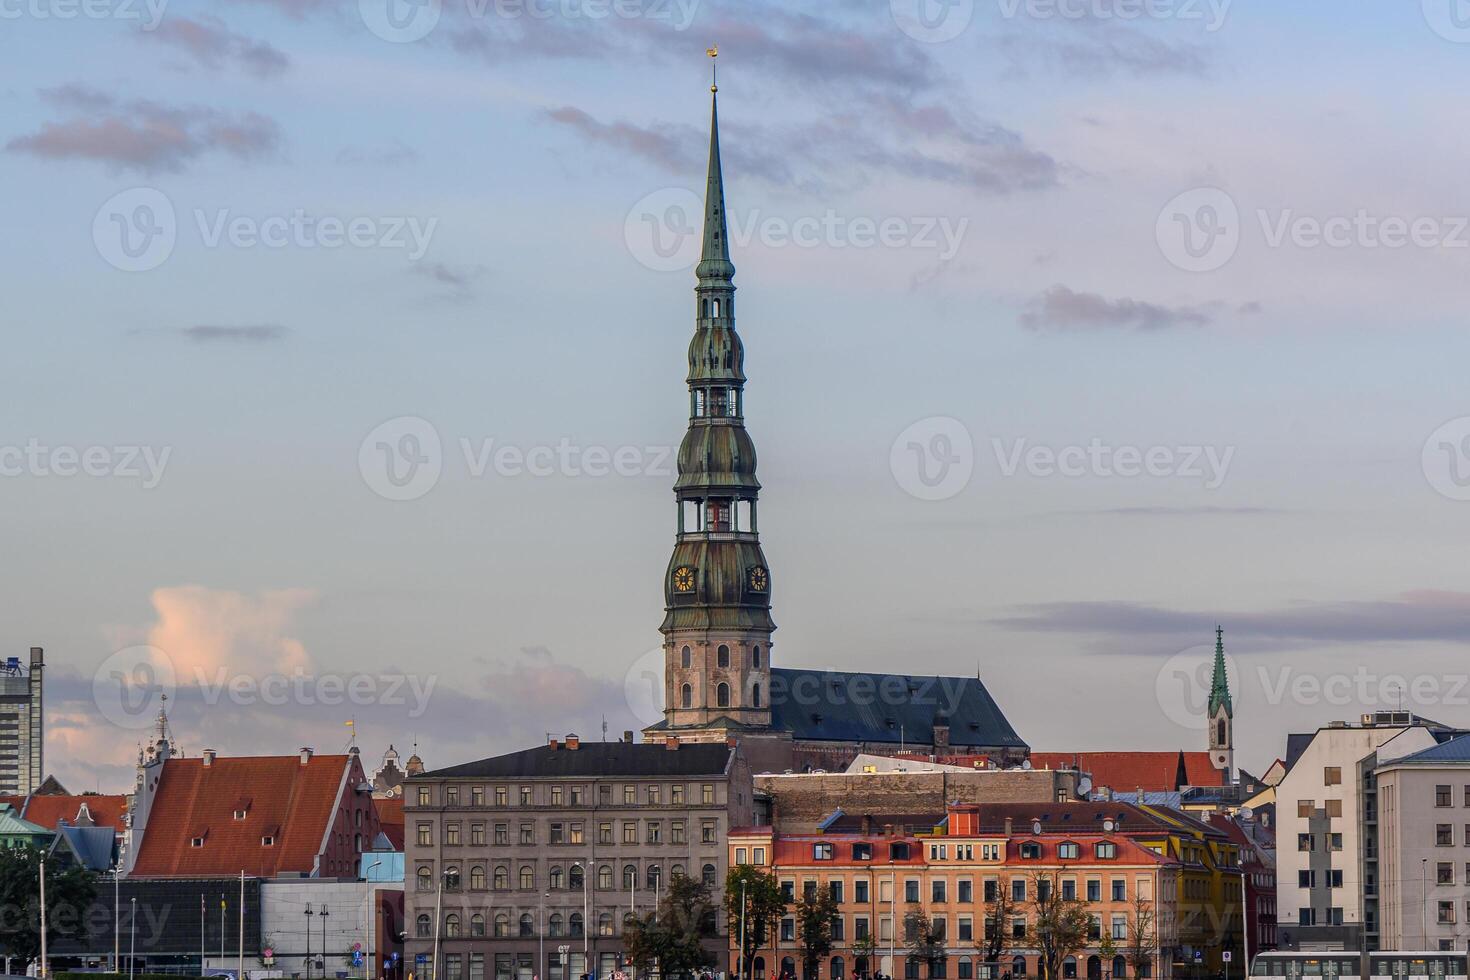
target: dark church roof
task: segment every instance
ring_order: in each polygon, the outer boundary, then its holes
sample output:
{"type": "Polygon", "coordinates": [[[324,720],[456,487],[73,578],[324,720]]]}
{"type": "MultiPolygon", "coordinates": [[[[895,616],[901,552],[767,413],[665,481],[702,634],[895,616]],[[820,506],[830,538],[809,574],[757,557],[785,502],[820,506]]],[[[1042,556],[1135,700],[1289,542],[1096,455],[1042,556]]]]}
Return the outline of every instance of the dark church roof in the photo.
{"type": "Polygon", "coordinates": [[[723,742],[682,744],[674,751],[659,743],[584,742],[573,748],[562,745],[555,749],[547,745],[425,773],[421,778],[486,778],[715,776],[725,773],[733,750],[723,742]]]}
{"type": "Polygon", "coordinates": [[[795,740],[929,744],[935,723],[948,724],[951,746],[1026,748],[979,678],[968,678],[772,668],[770,699],[773,728],[791,732],[795,740]]]}

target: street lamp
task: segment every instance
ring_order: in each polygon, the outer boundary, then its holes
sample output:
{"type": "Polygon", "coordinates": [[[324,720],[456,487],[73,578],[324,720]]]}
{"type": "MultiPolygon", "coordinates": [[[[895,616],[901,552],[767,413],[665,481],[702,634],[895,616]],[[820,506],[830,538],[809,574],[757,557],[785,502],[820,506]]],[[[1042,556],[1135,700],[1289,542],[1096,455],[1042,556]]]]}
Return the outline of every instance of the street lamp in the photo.
{"type": "Polygon", "coordinates": [[[324,901],[321,905],[320,916],[320,921],[323,928],[322,938],[323,976],[325,979],[327,971],[327,917],[329,913],[327,905],[324,901]]]}
{"type": "Polygon", "coordinates": [[[593,975],[590,958],[590,938],[592,926],[590,919],[590,879],[592,872],[590,861],[585,862],[580,860],[572,862],[573,866],[581,869],[583,873],[584,909],[583,926],[584,949],[583,972],[589,976],[593,975]]]}
{"type": "MultiPolygon", "coordinates": [[[[376,975],[379,969],[376,942],[378,922],[380,910],[377,903],[376,889],[369,889],[373,909],[372,930],[369,936],[369,950],[372,973],[376,975]]],[[[367,881],[372,882],[371,872],[381,866],[383,862],[379,859],[366,867],[364,876],[367,881]]]]}
{"type": "Polygon", "coordinates": [[[119,884],[122,865],[120,860],[110,871],[114,878],[114,954],[113,969],[114,973],[120,972],[120,915],[119,884]]]}
{"type": "Polygon", "coordinates": [[[129,976],[130,980],[132,980],[134,974],[136,942],[136,897],[130,898],[130,953],[129,976]]]}
{"type": "Polygon", "coordinates": [[[312,916],[315,914],[309,902],[305,906],[304,913],[306,917],[306,941],[305,964],[306,974],[307,980],[311,979],[312,962],[310,948],[312,916]]]}

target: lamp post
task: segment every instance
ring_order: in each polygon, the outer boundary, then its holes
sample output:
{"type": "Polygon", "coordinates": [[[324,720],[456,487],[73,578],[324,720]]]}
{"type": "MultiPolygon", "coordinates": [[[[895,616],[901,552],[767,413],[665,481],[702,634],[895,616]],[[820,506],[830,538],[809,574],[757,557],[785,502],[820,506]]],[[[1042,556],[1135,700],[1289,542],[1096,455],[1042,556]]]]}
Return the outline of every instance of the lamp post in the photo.
{"type": "Polygon", "coordinates": [[[741,885],[741,904],[740,927],[740,950],[737,964],[740,978],[746,977],[748,972],[745,961],[747,956],[746,941],[747,937],[746,930],[746,923],[747,901],[746,895],[747,881],[742,878],[741,885]]]}
{"type": "Polygon", "coordinates": [[[538,935],[538,961],[535,977],[543,977],[546,966],[544,951],[545,947],[545,901],[548,896],[544,892],[541,896],[538,911],[537,931],[538,935]]]}
{"type": "Polygon", "coordinates": [[[590,959],[590,938],[592,926],[590,919],[590,877],[592,873],[590,862],[574,861],[573,866],[581,868],[583,875],[584,907],[583,929],[584,949],[583,972],[590,976],[593,975],[590,959]]]}
{"type": "Polygon", "coordinates": [[[329,913],[327,905],[324,901],[321,906],[320,915],[320,921],[323,929],[322,938],[323,976],[325,978],[327,974],[327,917],[329,913]]]}
{"type": "Polygon", "coordinates": [[[307,980],[311,979],[312,962],[310,948],[312,916],[315,914],[309,902],[305,906],[304,914],[307,918],[305,931],[306,935],[305,967],[307,980]]]}
{"type": "Polygon", "coordinates": [[[136,897],[130,898],[130,953],[129,976],[130,980],[133,978],[135,966],[136,936],[136,897]]]}
{"type": "Polygon", "coordinates": [[[113,973],[120,973],[120,903],[119,899],[120,889],[119,884],[122,865],[121,862],[111,870],[114,878],[114,948],[113,973]]]}

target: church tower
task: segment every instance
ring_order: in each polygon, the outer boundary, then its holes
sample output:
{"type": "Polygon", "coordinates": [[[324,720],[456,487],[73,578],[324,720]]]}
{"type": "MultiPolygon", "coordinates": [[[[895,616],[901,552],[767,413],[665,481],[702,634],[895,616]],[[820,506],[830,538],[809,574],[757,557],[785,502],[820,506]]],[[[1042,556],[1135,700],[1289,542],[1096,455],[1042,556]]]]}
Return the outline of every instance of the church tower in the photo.
{"type": "Polygon", "coordinates": [[[696,269],[696,325],[688,350],[689,426],[677,456],[677,539],[664,581],[665,720],[657,730],[684,738],[723,737],[730,732],[768,729],[771,725],[770,694],[771,635],[775,627],[770,614],[771,579],[758,539],[756,452],[744,425],[743,345],[735,329],[734,269],[729,252],[718,135],[717,86],[712,84],[711,130],[701,258],[696,269]]]}
{"type": "Polygon", "coordinates": [[[1209,723],[1209,748],[1211,764],[1218,770],[1222,770],[1228,782],[1233,768],[1233,707],[1229,691],[1223,644],[1223,628],[1217,625],[1217,637],[1210,694],[1207,708],[1209,723]]]}

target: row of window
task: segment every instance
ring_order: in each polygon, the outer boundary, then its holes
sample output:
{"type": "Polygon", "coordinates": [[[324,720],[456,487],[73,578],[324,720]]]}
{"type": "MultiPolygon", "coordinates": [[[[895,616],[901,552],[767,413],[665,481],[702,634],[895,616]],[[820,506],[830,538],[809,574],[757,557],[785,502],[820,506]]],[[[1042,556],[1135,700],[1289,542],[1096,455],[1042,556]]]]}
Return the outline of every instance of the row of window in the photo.
{"type": "MultiPolygon", "coordinates": [[[[626,845],[637,845],[641,842],[652,845],[687,843],[686,824],[683,820],[669,821],[667,842],[664,833],[665,826],[662,821],[652,820],[643,821],[641,836],[639,820],[630,820],[621,822],[621,842],[626,845]]],[[[581,845],[585,843],[585,827],[582,821],[553,821],[548,826],[548,843],[552,845],[581,845]]],[[[519,824],[517,842],[520,846],[537,844],[536,822],[527,821],[519,824]]],[[[434,823],[420,820],[415,828],[417,846],[432,847],[434,823]]],[[[465,843],[460,823],[446,823],[444,829],[444,846],[460,846],[465,843]]],[[[615,844],[615,821],[604,821],[597,824],[597,844],[615,844]]],[[[701,821],[699,841],[705,844],[715,844],[718,838],[718,823],[713,820],[701,821]]],[[[468,846],[484,846],[486,842],[486,824],[469,824],[468,846]]],[[[493,824],[493,845],[510,846],[509,825],[504,823],[493,824]]]]}
{"type": "MultiPolygon", "coordinates": [[[[969,915],[958,915],[955,921],[957,942],[968,943],[994,935],[997,928],[1001,929],[1013,940],[1022,941],[1032,934],[1028,927],[1028,916],[1018,915],[1001,924],[990,916],[982,916],[979,920],[980,935],[976,935],[977,919],[969,915]]],[[[1105,922],[1101,914],[1091,914],[1086,938],[1099,942],[1105,934],[1113,941],[1128,940],[1130,933],[1127,914],[1114,914],[1105,922]]],[[[871,938],[871,919],[867,916],[860,915],[853,918],[853,940],[859,941],[871,938]]],[[[929,917],[930,934],[938,941],[948,938],[948,919],[942,914],[929,917]]],[[[781,942],[794,942],[797,938],[795,916],[787,916],[780,921],[778,937],[781,942]]],[[[839,915],[830,921],[830,937],[836,941],[846,941],[845,918],[839,915]]],[[[889,916],[880,917],[877,941],[888,942],[892,940],[893,921],[889,916]]],[[[916,939],[917,923],[907,919],[903,923],[903,943],[913,943],[916,939]]]]}
{"type": "MultiPolygon", "coordinates": [[[[935,878],[929,880],[929,902],[948,903],[952,884],[954,899],[959,904],[974,903],[974,880],[967,878],[954,880],[935,878]]],[[[1016,876],[1008,880],[1010,898],[1017,903],[1029,902],[1033,896],[1044,902],[1051,897],[1054,883],[1051,877],[1032,878],[1016,876]]],[[[1075,877],[1062,877],[1060,881],[1061,897],[1070,901],[1079,899],[1090,902],[1104,901],[1104,880],[1097,876],[1079,880],[1075,877]]],[[[1118,902],[1129,901],[1127,878],[1113,877],[1107,881],[1107,901],[1118,902]]],[[[853,881],[852,901],[856,904],[867,904],[873,899],[869,879],[859,878],[853,881]]],[[[986,878],[981,882],[983,902],[995,903],[1005,885],[999,878],[986,878]]],[[[921,878],[908,878],[903,881],[903,902],[913,904],[921,901],[921,878]]],[[[826,880],[826,890],[835,904],[846,904],[846,882],[842,879],[826,880]]],[[[1136,881],[1134,897],[1143,901],[1153,901],[1153,878],[1141,875],[1136,881]]],[[[782,878],[780,885],[785,901],[793,904],[796,899],[796,881],[782,878]]],[[[815,898],[821,885],[815,879],[804,879],[801,892],[806,899],[815,898]]],[[[885,893],[891,882],[879,881],[885,893]]],[[[885,894],[880,900],[887,901],[892,897],[885,894]]]]}
{"type": "MultiPolygon", "coordinates": [[[[443,786],[443,805],[447,807],[463,806],[486,807],[488,799],[493,799],[493,806],[499,808],[510,807],[514,798],[516,805],[527,807],[539,805],[580,807],[588,805],[588,787],[582,785],[538,787],[544,791],[538,794],[534,785],[507,786],[501,785],[488,788],[482,785],[463,787],[451,784],[443,786]]],[[[640,785],[628,783],[621,786],[620,798],[623,805],[663,805],[665,788],[668,792],[668,805],[683,805],[694,796],[683,783],[668,784],[654,783],[640,785]]],[[[599,807],[614,805],[615,792],[613,784],[600,784],[596,787],[599,807]]],[[[701,805],[714,805],[716,801],[715,784],[705,783],[698,787],[698,798],[701,805]]],[[[418,806],[433,806],[433,786],[422,785],[417,788],[418,806]]]]}
{"type": "MultiPolygon", "coordinates": [[[[511,890],[510,868],[503,866],[494,867],[488,880],[485,867],[479,865],[471,867],[468,878],[470,891],[496,890],[505,891],[511,890]]],[[[548,875],[548,889],[580,891],[586,888],[585,872],[581,865],[573,864],[570,868],[552,867],[548,875]]],[[[538,878],[534,866],[520,866],[516,880],[518,889],[524,891],[538,889],[538,878]]],[[[450,866],[443,871],[442,885],[445,891],[458,891],[463,889],[463,877],[459,868],[450,866]]],[[[616,886],[612,865],[600,865],[597,870],[595,887],[599,890],[611,890],[616,886]]],[[[434,891],[433,871],[428,866],[420,866],[415,873],[416,889],[421,892],[434,891]]],[[[631,889],[638,887],[639,877],[636,865],[624,865],[620,888],[631,889]]],[[[647,889],[658,890],[662,877],[661,865],[647,866],[644,878],[647,889]]],[[[704,863],[701,869],[701,877],[705,884],[712,887],[716,885],[717,871],[714,863],[704,863]]],[[[684,864],[674,863],[669,870],[672,877],[685,874],[684,864]]]]}
{"type": "MultiPolygon", "coordinates": [[[[732,690],[731,685],[725,682],[720,682],[716,687],[715,707],[732,708],[731,694],[732,690]]],[[[694,708],[694,687],[687,683],[680,686],[680,708],[694,708]]],[[[750,688],[749,707],[759,708],[762,706],[761,684],[756,680],[752,679],[750,688]]]]}
{"type": "MultiPolygon", "coordinates": [[[[1438,784],[1435,790],[1435,806],[1442,808],[1454,806],[1454,794],[1452,785],[1438,784]]],[[[1462,806],[1470,807],[1470,784],[1463,784],[1462,806]]]]}

